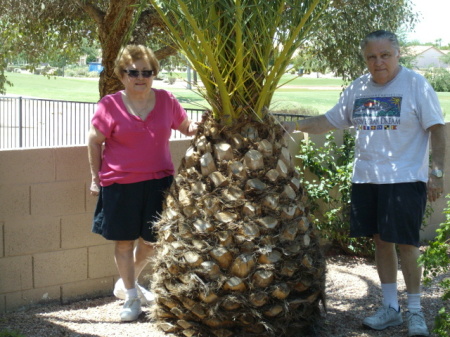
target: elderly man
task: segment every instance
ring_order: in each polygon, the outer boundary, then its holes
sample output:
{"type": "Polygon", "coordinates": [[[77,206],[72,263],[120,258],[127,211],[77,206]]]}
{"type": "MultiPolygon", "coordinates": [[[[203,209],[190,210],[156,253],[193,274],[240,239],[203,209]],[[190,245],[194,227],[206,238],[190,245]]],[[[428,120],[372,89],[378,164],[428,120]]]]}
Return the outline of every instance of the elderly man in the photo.
{"type": "Polygon", "coordinates": [[[401,267],[407,289],[407,306],[406,317],[410,336],[429,336],[421,306],[421,269],[417,262],[419,255],[419,234],[427,199],[434,201],[442,195],[445,147],[444,119],[436,94],[431,86],[421,75],[399,65],[400,50],[396,34],[381,30],[367,35],[361,43],[361,50],[369,72],[351,83],[335,106],[325,114],[286,125],[289,131],[293,129],[315,134],[354,126],[356,131],[355,159],[352,184],[351,237],[373,236],[376,248],[376,264],[383,296],[383,304],[374,315],[364,319],[363,326],[377,330],[381,330],[402,324],[403,320],[399,305],[397,291],[397,269],[398,263],[396,244],[400,253],[401,267]],[[431,167],[429,161],[429,143],[430,139],[432,155],[431,167]]]}

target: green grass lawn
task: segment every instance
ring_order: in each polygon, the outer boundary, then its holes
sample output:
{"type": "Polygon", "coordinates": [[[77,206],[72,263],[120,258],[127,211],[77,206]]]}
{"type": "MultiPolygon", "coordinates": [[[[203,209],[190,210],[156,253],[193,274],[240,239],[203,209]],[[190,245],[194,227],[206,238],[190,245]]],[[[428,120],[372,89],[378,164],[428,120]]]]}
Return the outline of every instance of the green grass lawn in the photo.
{"type": "MultiPolygon", "coordinates": [[[[305,77],[297,77],[293,75],[286,75],[281,79],[281,84],[287,83],[276,91],[272,100],[271,111],[287,111],[303,109],[313,110],[317,113],[324,113],[337,102],[343,83],[341,79],[336,79],[305,77]],[[327,87],[327,90],[315,90],[310,87],[327,87]]],[[[99,98],[98,81],[94,79],[87,79],[52,77],[48,78],[40,75],[6,73],[7,79],[13,83],[13,87],[6,86],[6,93],[17,95],[60,100],[88,102],[97,102],[99,98]]],[[[204,108],[208,106],[205,100],[192,90],[163,85],[158,81],[154,81],[155,88],[163,87],[174,94],[185,108],[204,108]]],[[[439,92],[438,96],[447,121],[450,121],[450,93],[439,92]]]]}
{"type": "Polygon", "coordinates": [[[7,79],[14,84],[12,87],[6,86],[6,94],[12,94],[24,96],[29,96],[39,98],[45,98],[59,100],[86,102],[97,102],[99,98],[98,79],[82,79],[74,78],[52,77],[49,78],[41,75],[6,73],[7,79]]]}

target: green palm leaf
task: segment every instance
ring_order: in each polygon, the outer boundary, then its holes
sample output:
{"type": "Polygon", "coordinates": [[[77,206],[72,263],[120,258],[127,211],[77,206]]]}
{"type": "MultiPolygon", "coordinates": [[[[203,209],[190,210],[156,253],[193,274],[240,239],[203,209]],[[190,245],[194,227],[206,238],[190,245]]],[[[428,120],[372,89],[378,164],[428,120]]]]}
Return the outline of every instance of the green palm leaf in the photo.
{"type": "Polygon", "coordinates": [[[256,120],[262,120],[265,114],[282,75],[285,73],[293,54],[307,38],[313,24],[329,5],[329,1],[318,0],[304,1],[295,1],[273,0],[269,1],[247,0],[200,0],[196,1],[174,0],[150,0],[166,24],[167,28],[175,43],[197,71],[203,85],[199,90],[202,95],[212,107],[213,116],[223,124],[234,124],[243,114],[250,115],[256,120]]]}

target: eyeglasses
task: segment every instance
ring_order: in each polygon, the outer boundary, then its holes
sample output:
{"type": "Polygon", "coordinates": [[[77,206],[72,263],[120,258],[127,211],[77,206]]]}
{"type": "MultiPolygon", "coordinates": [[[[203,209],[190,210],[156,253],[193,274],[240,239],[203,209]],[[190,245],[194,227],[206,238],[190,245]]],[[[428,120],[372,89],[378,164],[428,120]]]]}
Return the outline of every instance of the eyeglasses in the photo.
{"type": "Polygon", "coordinates": [[[123,70],[129,77],[134,78],[138,78],[140,74],[144,78],[150,78],[152,75],[153,77],[154,71],[152,70],[145,70],[141,71],[137,70],[129,70],[125,69],[123,70]]]}

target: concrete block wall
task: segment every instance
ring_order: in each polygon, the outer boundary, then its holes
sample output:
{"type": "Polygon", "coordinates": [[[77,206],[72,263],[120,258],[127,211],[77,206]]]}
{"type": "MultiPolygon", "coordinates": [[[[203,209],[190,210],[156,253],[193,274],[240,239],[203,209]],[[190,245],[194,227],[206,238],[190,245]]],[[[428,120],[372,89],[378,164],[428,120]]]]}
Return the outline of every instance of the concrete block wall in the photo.
{"type": "MultiPolygon", "coordinates": [[[[57,301],[62,303],[78,298],[86,298],[111,293],[114,283],[118,277],[113,256],[113,244],[100,236],[91,233],[91,221],[97,199],[89,195],[90,175],[86,147],[67,147],[0,151],[0,313],[48,301],[57,301]]],[[[430,239],[434,237],[436,228],[445,218],[442,211],[447,203],[442,199],[433,205],[434,211],[430,225],[423,234],[423,238],[430,239]]],[[[177,170],[190,142],[185,139],[171,142],[172,157],[177,170]]],[[[295,133],[289,143],[290,152],[294,157],[298,152],[298,142],[307,135],[295,133]]],[[[446,154],[446,193],[450,193],[450,153],[446,154]]],[[[317,145],[323,143],[324,135],[317,135],[312,138],[317,145]]],[[[450,126],[447,124],[447,134],[450,141],[450,126]]]]}
{"type": "MultiPolygon", "coordinates": [[[[64,148],[29,149],[0,151],[0,313],[14,310],[40,303],[55,301],[62,303],[75,299],[110,294],[118,277],[113,255],[114,244],[91,232],[91,222],[97,198],[91,196],[89,192],[90,176],[86,147],[68,147],[64,148]]],[[[189,144],[189,140],[178,140],[170,143],[176,169],[189,144]]],[[[146,271],[144,271],[142,280],[144,283],[146,271]]]]}

